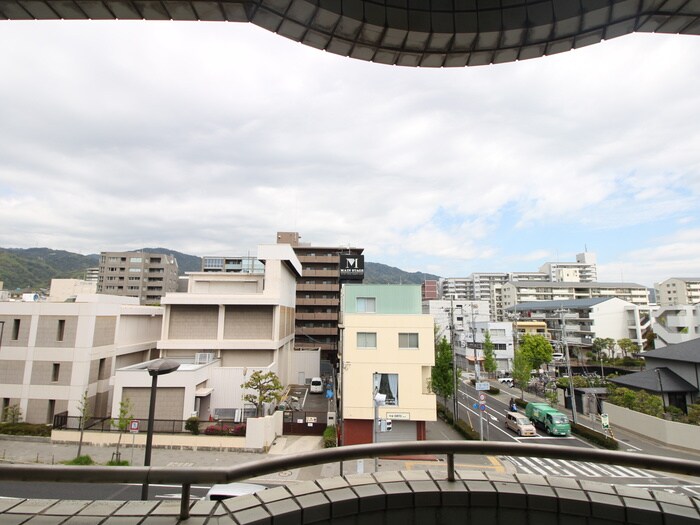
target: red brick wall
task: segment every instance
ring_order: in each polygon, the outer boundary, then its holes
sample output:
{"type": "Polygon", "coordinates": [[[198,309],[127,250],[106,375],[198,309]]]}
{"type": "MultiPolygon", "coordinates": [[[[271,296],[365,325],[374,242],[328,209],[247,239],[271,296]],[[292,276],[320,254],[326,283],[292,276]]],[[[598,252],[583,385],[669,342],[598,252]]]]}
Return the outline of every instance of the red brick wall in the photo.
{"type": "Polygon", "coordinates": [[[345,419],[343,423],[343,439],[342,444],[346,446],[349,445],[373,443],[373,437],[372,424],[371,420],[349,420],[345,419]]]}

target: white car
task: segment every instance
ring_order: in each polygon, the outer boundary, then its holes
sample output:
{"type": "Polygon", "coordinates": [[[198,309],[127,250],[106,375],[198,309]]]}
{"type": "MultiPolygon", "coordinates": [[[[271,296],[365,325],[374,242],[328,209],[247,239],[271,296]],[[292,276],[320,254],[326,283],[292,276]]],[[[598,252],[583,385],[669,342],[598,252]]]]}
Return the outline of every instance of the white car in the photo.
{"type": "Polygon", "coordinates": [[[508,377],[498,378],[499,383],[506,385],[510,387],[513,387],[514,384],[513,379],[514,378],[508,377]]]}
{"type": "Polygon", "coordinates": [[[311,379],[311,381],[309,391],[309,392],[313,394],[316,393],[323,393],[324,389],[323,388],[323,382],[322,378],[318,377],[315,377],[311,379]]]}

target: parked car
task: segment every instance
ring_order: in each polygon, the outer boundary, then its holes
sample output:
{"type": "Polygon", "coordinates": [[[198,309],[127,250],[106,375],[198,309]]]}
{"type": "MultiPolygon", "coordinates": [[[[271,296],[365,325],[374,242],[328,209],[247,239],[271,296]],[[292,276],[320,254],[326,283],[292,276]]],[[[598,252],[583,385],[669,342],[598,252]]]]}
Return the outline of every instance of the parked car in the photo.
{"type": "Polygon", "coordinates": [[[514,412],[506,412],[506,417],[505,426],[516,433],[520,436],[535,436],[537,435],[535,427],[525,415],[514,412]]]}
{"type": "Polygon", "coordinates": [[[564,358],[564,354],[562,353],[554,352],[556,353],[552,353],[552,360],[555,361],[562,361],[564,358]]]}
{"type": "Polygon", "coordinates": [[[318,377],[313,377],[311,380],[309,392],[313,394],[316,393],[320,394],[324,392],[323,383],[323,382],[322,378],[318,377]]]}

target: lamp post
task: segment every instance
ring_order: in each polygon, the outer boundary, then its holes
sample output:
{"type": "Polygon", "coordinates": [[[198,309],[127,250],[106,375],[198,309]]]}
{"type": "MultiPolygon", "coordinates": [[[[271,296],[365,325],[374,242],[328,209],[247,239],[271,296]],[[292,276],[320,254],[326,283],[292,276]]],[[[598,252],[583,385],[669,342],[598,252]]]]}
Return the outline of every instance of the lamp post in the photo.
{"type": "MultiPolygon", "coordinates": [[[[379,415],[379,406],[385,405],[386,395],[379,393],[381,378],[381,374],[375,372],[373,375],[373,390],[372,388],[374,414],[373,415],[373,443],[378,443],[378,427],[380,422],[379,415]]],[[[376,455],[374,458],[374,468],[375,474],[378,470],[378,459],[376,455]]]]}
{"type": "MultiPolygon", "coordinates": [[[[168,374],[175,371],[179,368],[180,364],[173,360],[158,359],[148,365],[147,370],[152,379],[148,420],[148,425],[144,461],[144,466],[150,466],[151,460],[151,454],[153,437],[157,384],[158,376],[168,374]]],[[[145,481],[142,487],[141,500],[147,500],[149,483],[145,481]]]]}

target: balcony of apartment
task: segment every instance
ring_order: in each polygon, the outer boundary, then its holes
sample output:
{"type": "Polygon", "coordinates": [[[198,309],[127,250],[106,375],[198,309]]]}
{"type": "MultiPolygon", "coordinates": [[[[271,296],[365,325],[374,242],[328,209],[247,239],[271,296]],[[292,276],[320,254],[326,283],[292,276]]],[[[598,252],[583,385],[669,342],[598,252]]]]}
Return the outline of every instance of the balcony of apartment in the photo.
{"type": "Polygon", "coordinates": [[[338,279],[339,275],[338,269],[308,269],[304,268],[302,272],[303,277],[322,277],[333,278],[338,279]]]}
{"type": "Polygon", "coordinates": [[[320,292],[338,292],[340,289],[340,285],[336,283],[334,284],[328,283],[324,284],[308,283],[297,283],[297,292],[317,291],[320,292]]]}
{"type": "Polygon", "coordinates": [[[327,255],[325,256],[298,255],[297,257],[302,264],[307,263],[313,263],[317,264],[324,263],[328,263],[332,264],[339,265],[340,259],[338,255],[332,256],[327,255]]]}
{"type": "Polygon", "coordinates": [[[338,327],[308,327],[301,325],[297,325],[295,329],[296,332],[311,336],[338,336],[338,327]]]}
{"type": "Polygon", "coordinates": [[[156,268],[152,267],[148,269],[148,273],[151,274],[160,274],[165,273],[165,269],[161,267],[160,268],[156,268]]]}
{"type": "Polygon", "coordinates": [[[299,306],[339,306],[339,298],[316,298],[312,297],[308,298],[301,297],[297,297],[296,304],[299,306]]]}
{"type": "Polygon", "coordinates": [[[295,316],[296,320],[311,321],[317,320],[318,321],[338,321],[338,312],[301,312],[297,311],[295,316]]]}

